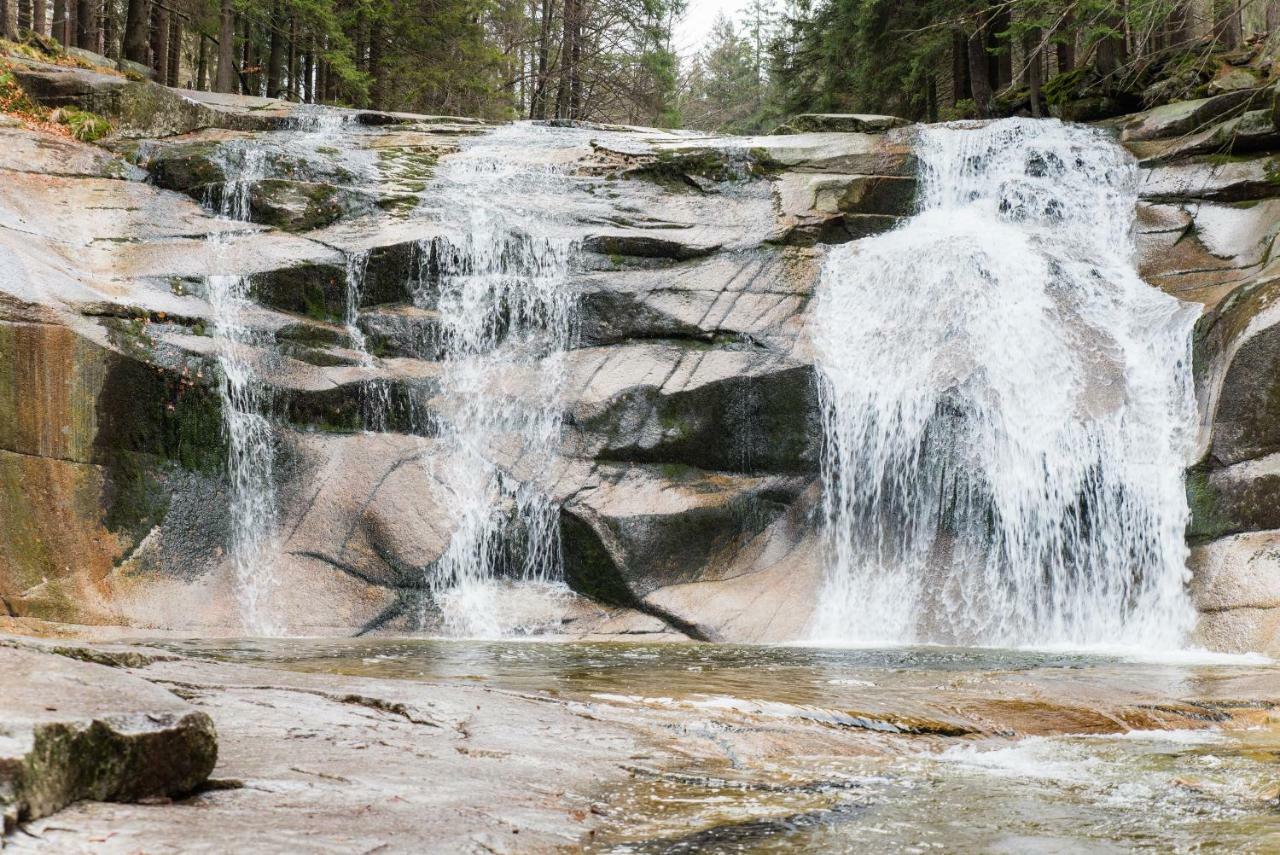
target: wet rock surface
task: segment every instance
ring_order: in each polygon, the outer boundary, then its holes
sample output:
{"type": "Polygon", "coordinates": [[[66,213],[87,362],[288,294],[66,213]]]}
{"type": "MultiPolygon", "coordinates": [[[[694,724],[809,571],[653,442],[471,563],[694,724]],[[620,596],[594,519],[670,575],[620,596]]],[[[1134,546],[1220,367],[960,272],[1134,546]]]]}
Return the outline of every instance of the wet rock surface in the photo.
{"type": "MultiPolygon", "coordinates": [[[[285,507],[280,592],[287,620],[327,633],[413,626],[429,572],[447,548],[454,524],[436,436],[448,337],[438,302],[442,264],[461,237],[448,226],[451,202],[433,193],[434,175],[483,125],[451,118],[322,110],[270,100],[174,91],[118,77],[28,66],[33,88],[54,98],[96,99],[122,130],[103,147],[82,145],[13,126],[0,127],[0,354],[0,484],[22,511],[5,519],[0,593],[7,613],[45,618],[226,627],[236,624],[234,586],[227,558],[229,489],[208,273],[246,277],[253,304],[244,316],[255,343],[245,349],[270,401],[266,411],[279,428],[278,480],[285,507]],[[246,221],[212,217],[227,193],[244,191],[246,221]],[[366,461],[358,479],[338,474],[351,459],[366,461]],[[253,151],[264,156],[248,174],[243,158],[253,151]]],[[[814,116],[780,136],[701,138],[614,127],[546,157],[576,184],[564,232],[578,247],[567,277],[576,312],[563,404],[563,466],[550,490],[564,502],[577,591],[634,609],[637,626],[659,617],[672,632],[749,641],[800,634],[821,574],[812,488],[822,448],[814,370],[805,330],[809,302],[827,247],[890,229],[915,210],[913,130],[883,117],[814,116]],[[699,549],[680,557],[668,545],[698,531],[699,549]]],[[[1270,303],[1280,198],[1266,91],[1245,88],[1127,118],[1117,125],[1144,167],[1138,229],[1143,274],[1152,284],[1209,307],[1197,350],[1205,452],[1188,481],[1195,516],[1189,534],[1197,550],[1276,530],[1270,456],[1280,450],[1270,303]]],[[[514,370],[497,396],[527,396],[537,378],[514,370]]],[[[493,451],[518,478],[519,451],[493,451]]]]}
{"type": "MultiPolygon", "coordinates": [[[[1099,749],[1135,739],[1160,747],[1162,767],[1144,773],[1177,778],[1180,751],[1216,755],[1257,754],[1280,701],[1272,674],[1236,666],[1177,666],[941,649],[869,653],[695,645],[533,645],[431,641],[295,641],[256,644],[168,641],[166,646],[200,658],[112,643],[57,643],[78,656],[113,657],[123,668],[85,664],[45,652],[21,654],[113,675],[212,721],[218,732],[218,760],[210,778],[195,794],[128,804],[81,801],[46,819],[27,818],[4,841],[16,852],[222,851],[601,851],[621,845],[664,847],[689,839],[726,840],[749,821],[787,829],[797,813],[848,810],[879,812],[920,798],[949,779],[923,778],[921,764],[958,754],[995,757],[1084,738],[1099,749]],[[881,787],[904,779],[934,783],[901,792],[881,787]],[[697,811],[710,790],[720,794],[712,803],[732,810],[697,811]],[[1159,730],[1178,731],[1162,743],[1159,730]]],[[[1189,815],[1200,816],[1225,795],[1203,780],[1189,815]]],[[[1266,814],[1262,795],[1235,798],[1232,816],[1266,814]]],[[[1071,778],[1072,806],[1092,797],[1089,783],[1071,778]]],[[[1085,756],[1091,775],[1110,774],[1110,766],[1085,756]]],[[[1107,782],[1097,782],[1113,810],[1117,791],[1107,782]]]]}
{"type": "MultiPolygon", "coordinates": [[[[244,355],[264,386],[266,413],[280,426],[276,472],[282,511],[274,597],[285,624],[325,634],[412,627],[423,606],[424,580],[449,545],[455,524],[440,446],[433,444],[447,336],[437,305],[438,279],[455,242],[430,188],[437,165],[483,126],[436,117],[326,111],[262,99],[174,91],[114,76],[27,67],[37,97],[90,99],[122,130],[101,147],[45,140],[37,133],[9,127],[0,223],[0,262],[6,270],[0,345],[12,366],[0,385],[0,407],[15,415],[0,432],[0,466],[12,494],[46,484],[12,524],[0,586],[8,612],[24,616],[188,627],[236,625],[235,581],[228,562],[228,449],[217,390],[219,348],[207,274],[245,277],[250,299],[244,355]],[[239,223],[209,213],[234,204],[245,208],[239,223]],[[59,557],[74,548],[93,559],[68,567],[59,557]],[[52,375],[75,378],[70,385],[42,385],[52,375]]],[[[706,581],[728,586],[777,562],[758,563],[760,544],[815,476],[819,442],[815,380],[802,329],[824,242],[849,239],[850,229],[887,229],[913,205],[909,144],[892,119],[859,117],[851,130],[746,139],[697,139],[619,128],[554,155],[582,184],[582,206],[570,229],[580,250],[569,272],[577,322],[564,403],[564,468],[552,491],[578,509],[565,518],[610,547],[568,575],[574,588],[605,603],[603,613],[583,604],[569,621],[575,634],[617,625],[612,608],[630,607],[636,627],[663,612],[646,601],[664,589],[706,581]],[[705,540],[699,553],[679,554],[691,530],[705,540]],[[634,519],[612,534],[604,520],[634,519]]],[[[759,635],[722,615],[705,621],[677,618],[667,629],[719,637],[759,635]]],[[[500,394],[520,397],[536,384],[515,374],[500,394]]]]}
{"type": "Polygon", "coordinates": [[[1204,303],[1207,309],[1196,330],[1195,371],[1201,412],[1200,459],[1188,474],[1187,488],[1192,517],[1189,529],[1194,598],[1202,614],[1200,634],[1203,643],[1225,650],[1280,652],[1280,612],[1266,593],[1280,576],[1280,519],[1273,511],[1280,503],[1273,456],[1280,448],[1280,388],[1275,384],[1280,361],[1280,318],[1274,310],[1276,270],[1273,249],[1280,230],[1280,189],[1274,160],[1280,139],[1269,105],[1270,89],[1245,89],[1159,108],[1125,121],[1122,137],[1144,165],[1138,228],[1141,271],[1147,280],[1179,297],[1204,303]]]}

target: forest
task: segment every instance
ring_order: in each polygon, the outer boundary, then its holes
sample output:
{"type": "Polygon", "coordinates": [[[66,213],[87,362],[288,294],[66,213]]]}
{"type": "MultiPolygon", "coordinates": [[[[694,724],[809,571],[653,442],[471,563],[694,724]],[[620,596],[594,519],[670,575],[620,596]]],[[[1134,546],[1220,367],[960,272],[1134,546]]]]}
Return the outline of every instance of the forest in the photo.
{"type": "Polygon", "coordinates": [[[0,0],[7,39],[39,39],[97,52],[167,85],[358,107],[503,119],[587,120],[739,132],[768,130],[790,115],[807,112],[882,112],[923,120],[1026,114],[1090,120],[1205,92],[1224,58],[1271,31],[1280,18],[1280,0],[752,0],[734,19],[721,16],[702,49],[682,57],[673,44],[690,0],[0,0]]]}

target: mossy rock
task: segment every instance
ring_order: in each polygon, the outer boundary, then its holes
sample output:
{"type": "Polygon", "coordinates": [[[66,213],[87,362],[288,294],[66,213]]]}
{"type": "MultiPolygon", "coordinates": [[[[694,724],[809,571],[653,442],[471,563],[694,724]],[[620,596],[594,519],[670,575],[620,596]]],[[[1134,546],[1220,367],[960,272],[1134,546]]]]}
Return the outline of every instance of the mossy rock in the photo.
{"type": "Polygon", "coordinates": [[[210,188],[224,184],[227,178],[215,142],[190,145],[167,147],[153,157],[148,158],[141,164],[149,170],[157,186],[185,193],[201,200],[209,193],[210,188]]]}
{"type": "Polygon", "coordinates": [[[434,390],[434,385],[415,382],[376,380],[349,382],[322,390],[284,392],[281,407],[283,418],[297,427],[328,433],[356,433],[373,428],[398,433],[428,436],[435,434],[435,425],[423,413],[421,402],[429,399],[434,390]]]}
{"type": "Polygon", "coordinates": [[[352,342],[349,334],[345,329],[334,326],[300,322],[285,325],[276,331],[275,338],[278,343],[290,343],[315,348],[335,347],[346,348],[352,347],[352,342]]]}
{"type": "Polygon", "coordinates": [[[330,225],[348,212],[358,207],[355,194],[327,184],[281,179],[269,179],[252,184],[249,192],[251,219],[255,222],[292,232],[304,232],[330,225]]]}
{"type": "Polygon", "coordinates": [[[1239,533],[1280,529],[1280,472],[1262,462],[1250,461],[1226,469],[1211,471],[1201,466],[1188,471],[1186,483],[1188,504],[1191,514],[1187,535],[1189,542],[1196,545],[1239,533]]]}
{"type": "Polygon", "coordinates": [[[250,277],[250,293],[256,301],[273,308],[301,315],[319,321],[341,322],[346,315],[347,292],[345,268],[336,264],[317,262],[308,262],[255,274],[250,277]]]}
{"type": "Polygon", "coordinates": [[[1280,320],[1274,307],[1280,299],[1280,282],[1265,280],[1240,286],[1214,310],[1199,320],[1193,340],[1194,373],[1203,395],[1212,392],[1204,387],[1211,382],[1220,382],[1213,419],[1212,463],[1217,467],[1227,466],[1280,451],[1280,320]],[[1266,324],[1263,317],[1276,319],[1266,324]]]}

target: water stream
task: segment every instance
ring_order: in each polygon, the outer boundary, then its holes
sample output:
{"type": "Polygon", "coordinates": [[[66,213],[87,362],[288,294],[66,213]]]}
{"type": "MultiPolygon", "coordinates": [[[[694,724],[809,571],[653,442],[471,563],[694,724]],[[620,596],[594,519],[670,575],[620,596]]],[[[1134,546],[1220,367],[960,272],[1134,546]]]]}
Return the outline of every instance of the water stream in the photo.
{"type": "MultiPolygon", "coordinates": [[[[274,584],[271,566],[275,551],[269,546],[277,515],[274,481],[275,441],[269,416],[270,390],[257,378],[254,364],[256,349],[267,343],[245,320],[254,305],[249,296],[249,281],[244,275],[218,274],[206,278],[206,298],[210,305],[214,322],[212,330],[220,372],[219,389],[228,448],[230,539],[229,548],[241,618],[247,632],[268,636],[279,631],[266,608],[274,584]]],[[[222,218],[246,222],[250,220],[252,185],[262,178],[266,164],[265,150],[255,144],[223,147],[223,167],[226,180],[206,203],[222,218]]],[[[218,256],[227,253],[226,239],[219,232],[209,239],[216,242],[218,256]]]]}
{"type": "Polygon", "coordinates": [[[445,553],[428,571],[427,583],[446,634],[491,637],[524,628],[531,600],[562,597],[558,510],[545,490],[557,463],[562,413],[560,395],[565,377],[564,355],[573,338],[575,303],[567,282],[574,244],[565,227],[569,211],[556,197],[569,193],[571,159],[563,156],[585,143],[576,132],[518,123],[465,143],[461,152],[442,161],[431,193],[459,207],[444,214],[450,232],[421,248],[431,289],[422,291],[419,301],[438,310],[443,357],[439,417],[444,453],[437,456],[441,481],[452,486],[455,526],[445,553]]]}
{"type": "MultiPolygon", "coordinates": [[[[216,274],[206,277],[206,297],[212,310],[215,351],[220,370],[219,386],[228,451],[230,538],[229,551],[242,623],[248,632],[268,636],[284,630],[273,618],[269,606],[275,580],[272,567],[276,556],[274,541],[279,511],[275,481],[276,443],[271,417],[272,396],[270,387],[263,382],[259,362],[274,343],[269,332],[251,323],[254,306],[248,277],[236,274],[216,274]]],[[[253,219],[253,187],[271,174],[273,157],[297,157],[300,150],[326,150],[339,130],[350,123],[349,117],[333,110],[314,110],[303,114],[296,129],[269,144],[257,137],[223,142],[217,149],[225,181],[211,188],[204,204],[221,218],[248,223],[253,219]]],[[[215,245],[215,257],[231,262],[231,236],[220,232],[209,237],[215,245]]],[[[348,288],[356,287],[356,303],[363,267],[357,259],[348,265],[348,288]]],[[[356,347],[367,356],[362,336],[351,335],[356,347]]]]}
{"type": "Polygon", "coordinates": [[[816,636],[847,642],[930,642],[997,645],[1130,644],[1172,649],[1183,643],[1195,617],[1185,590],[1187,505],[1181,476],[1191,453],[1195,416],[1190,357],[1191,330],[1198,311],[1142,283],[1134,268],[1133,224],[1138,175],[1132,158],[1098,131],[1055,122],[1013,119],[978,127],[931,126],[919,135],[921,212],[893,232],[835,249],[827,260],[813,317],[827,445],[824,466],[831,569],[817,619],[816,636]]]}
{"type": "MultiPolygon", "coordinates": [[[[375,364],[374,359],[368,348],[368,342],[359,322],[359,317],[370,252],[366,250],[348,251],[345,256],[345,304],[344,323],[351,346],[357,353],[362,367],[371,369],[375,364]]],[[[389,384],[383,379],[370,379],[361,382],[361,418],[364,429],[368,432],[384,432],[389,430],[391,403],[389,384]]]]}

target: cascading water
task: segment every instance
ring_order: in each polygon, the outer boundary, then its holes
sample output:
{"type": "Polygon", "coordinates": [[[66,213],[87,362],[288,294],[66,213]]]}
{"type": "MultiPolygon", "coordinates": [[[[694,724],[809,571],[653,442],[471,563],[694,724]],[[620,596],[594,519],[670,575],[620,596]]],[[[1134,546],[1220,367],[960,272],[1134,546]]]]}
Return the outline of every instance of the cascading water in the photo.
{"type": "Polygon", "coordinates": [[[438,458],[449,471],[440,478],[454,490],[455,527],[445,554],[428,570],[427,583],[445,632],[456,635],[497,636],[520,627],[525,618],[502,595],[502,579],[522,581],[522,590],[556,594],[561,567],[558,514],[539,477],[554,470],[561,429],[560,391],[564,381],[564,354],[572,339],[575,302],[566,283],[573,242],[557,230],[556,201],[568,180],[557,153],[584,144],[575,131],[515,124],[467,144],[462,152],[442,162],[434,189],[443,198],[468,200],[449,237],[434,240],[421,254],[435,288],[434,298],[439,312],[445,368],[442,374],[441,439],[447,451],[438,458]],[[518,477],[499,463],[519,461],[518,477]]]}
{"type": "Polygon", "coordinates": [[[1007,120],[980,127],[926,127],[919,137],[921,212],[893,232],[835,249],[826,261],[813,318],[827,446],[824,463],[830,572],[814,628],[815,637],[836,640],[1010,645],[1183,644],[1194,617],[1185,589],[1187,508],[1182,479],[1194,439],[1195,409],[1190,370],[1190,336],[1197,310],[1142,283],[1133,263],[1137,170],[1130,156],[1099,132],[1054,121],[1007,120]]]}
{"type": "MultiPolygon", "coordinates": [[[[369,351],[366,337],[359,323],[359,313],[370,252],[361,250],[347,253],[345,260],[345,313],[344,322],[352,347],[359,355],[362,365],[367,368],[374,366],[373,356],[369,351]]],[[[367,432],[384,432],[388,429],[391,404],[388,384],[382,379],[365,380],[361,385],[361,413],[363,425],[367,432]]]]}
{"type": "MultiPolygon", "coordinates": [[[[223,274],[206,277],[206,296],[212,309],[214,338],[221,376],[219,387],[229,448],[228,473],[230,484],[230,551],[241,615],[246,631],[269,636],[282,630],[270,617],[268,605],[275,583],[273,567],[276,551],[277,498],[274,477],[276,444],[270,414],[272,401],[269,387],[263,384],[255,361],[272,344],[270,334],[247,322],[254,305],[249,296],[249,282],[245,276],[223,274]]],[[[313,161],[323,153],[338,152],[332,146],[338,134],[353,124],[353,114],[311,107],[300,111],[293,130],[271,145],[257,137],[228,141],[218,147],[224,182],[213,188],[205,204],[222,218],[244,222],[253,220],[253,190],[274,168],[274,161],[299,163],[298,151],[307,151],[313,161]]],[[[366,258],[357,253],[348,263],[348,324],[354,344],[369,364],[370,360],[355,319],[366,258]]],[[[378,406],[386,386],[374,382],[365,422],[376,429],[385,421],[385,407],[378,406]]],[[[346,147],[343,168],[352,171],[367,167],[368,156],[358,157],[352,147],[346,147]]],[[[215,243],[215,257],[226,253],[225,236],[219,233],[209,239],[215,243]]]]}
{"type": "MultiPolygon", "coordinates": [[[[252,352],[260,344],[258,333],[245,323],[245,315],[251,308],[248,279],[240,275],[221,274],[207,277],[206,297],[211,306],[214,323],[213,330],[221,378],[219,385],[225,430],[229,448],[228,473],[230,484],[231,558],[244,628],[256,634],[274,634],[277,630],[264,609],[273,586],[270,539],[275,528],[276,502],[273,478],[275,447],[271,423],[265,414],[269,409],[270,391],[255,378],[252,352]]],[[[252,144],[224,148],[223,167],[226,180],[209,203],[222,218],[249,221],[252,185],[262,177],[265,166],[265,152],[252,144]]],[[[222,254],[221,234],[210,239],[218,242],[217,253],[222,254]]]]}

